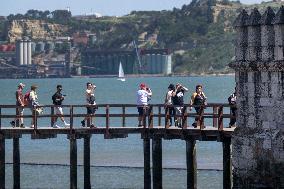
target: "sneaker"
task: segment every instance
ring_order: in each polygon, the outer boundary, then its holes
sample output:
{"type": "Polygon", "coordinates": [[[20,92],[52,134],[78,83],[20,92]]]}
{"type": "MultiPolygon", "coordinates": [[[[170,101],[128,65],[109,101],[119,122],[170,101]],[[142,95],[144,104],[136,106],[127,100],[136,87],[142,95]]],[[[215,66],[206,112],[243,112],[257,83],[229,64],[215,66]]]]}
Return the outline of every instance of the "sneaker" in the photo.
{"type": "Polygon", "coordinates": [[[25,128],[24,124],[20,124],[20,128],[25,128]]]}
{"type": "Polygon", "coordinates": [[[56,124],[52,126],[54,127],[52,128],[62,128],[56,124]]]}
{"type": "Polygon", "coordinates": [[[85,120],[81,121],[82,128],[83,127],[85,127],[85,120]]]}
{"type": "Polygon", "coordinates": [[[11,121],[10,123],[12,127],[15,127],[15,121],[11,121]]]}
{"type": "Polygon", "coordinates": [[[30,128],[34,128],[34,125],[31,125],[30,128]]]}
{"type": "Polygon", "coordinates": [[[93,124],[92,125],[91,123],[90,128],[98,128],[93,124]]]}
{"type": "Polygon", "coordinates": [[[64,123],[65,127],[70,127],[70,124],[68,123],[64,123]]]}
{"type": "Polygon", "coordinates": [[[195,122],[191,125],[195,128],[197,127],[197,123],[195,122]]]}
{"type": "Polygon", "coordinates": [[[138,124],[138,127],[142,127],[144,125],[138,124]]]}
{"type": "Polygon", "coordinates": [[[179,121],[175,120],[175,127],[178,127],[178,122],[179,121]]]}

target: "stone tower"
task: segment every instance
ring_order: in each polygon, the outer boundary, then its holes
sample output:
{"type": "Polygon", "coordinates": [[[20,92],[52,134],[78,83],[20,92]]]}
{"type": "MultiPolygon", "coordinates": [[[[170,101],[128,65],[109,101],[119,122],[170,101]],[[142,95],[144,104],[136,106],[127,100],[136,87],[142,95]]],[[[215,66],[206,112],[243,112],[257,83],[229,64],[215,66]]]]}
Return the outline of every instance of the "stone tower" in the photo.
{"type": "Polygon", "coordinates": [[[235,21],[235,27],[237,34],[236,42],[235,61],[229,65],[235,70],[238,101],[237,99],[238,112],[237,127],[233,135],[232,144],[233,182],[233,188],[238,189],[269,188],[277,189],[284,188],[284,88],[284,8],[283,6],[278,10],[276,16],[271,8],[268,8],[262,16],[255,8],[249,16],[244,9],[235,21]]]}

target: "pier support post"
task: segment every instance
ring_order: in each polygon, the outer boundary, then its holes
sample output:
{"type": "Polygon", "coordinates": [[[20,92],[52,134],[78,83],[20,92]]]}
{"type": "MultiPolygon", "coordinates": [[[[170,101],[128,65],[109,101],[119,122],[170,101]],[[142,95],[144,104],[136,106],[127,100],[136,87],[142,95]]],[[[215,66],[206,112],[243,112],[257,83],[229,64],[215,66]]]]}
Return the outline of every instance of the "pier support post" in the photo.
{"type": "Polygon", "coordinates": [[[229,138],[225,138],[223,142],[223,188],[226,189],[231,189],[232,181],[232,168],[231,151],[231,139],[229,138]]]}
{"type": "Polygon", "coordinates": [[[1,133],[0,135],[0,188],[5,188],[5,139],[3,135],[1,133]]]}
{"type": "Polygon", "coordinates": [[[148,138],[144,138],[144,168],[144,189],[151,189],[151,167],[150,160],[151,162],[150,151],[150,139],[148,138]]]}
{"type": "Polygon", "coordinates": [[[71,135],[69,139],[70,141],[70,188],[72,189],[76,189],[77,187],[77,142],[75,136],[73,136],[71,135]]]}
{"type": "Polygon", "coordinates": [[[13,138],[13,188],[16,189],[20,189],[20,153],[19,138],[17,137],[15,138],[13,138]]]}
{"type": "Polygon", "coordinates": [[[186,154],[187,172],[187,189],[196,189],[197,187],[197,172],[196,155],[196,140],[192,139],[187,139],[186,142],[186,154]]]}
{"type": "Polygon", "coordinates": [[[88,189],[91,188],[90,171],[90,141],[91,135],[88,135],[84,137],[84,189],[88,189]]]}
{"type": "Polygon", "coordinates": [[[154,137],[152,140],[152,151],[153,175],[153,189],[161,189],[162,187],[162,139],[159,137],[154,137]]]}

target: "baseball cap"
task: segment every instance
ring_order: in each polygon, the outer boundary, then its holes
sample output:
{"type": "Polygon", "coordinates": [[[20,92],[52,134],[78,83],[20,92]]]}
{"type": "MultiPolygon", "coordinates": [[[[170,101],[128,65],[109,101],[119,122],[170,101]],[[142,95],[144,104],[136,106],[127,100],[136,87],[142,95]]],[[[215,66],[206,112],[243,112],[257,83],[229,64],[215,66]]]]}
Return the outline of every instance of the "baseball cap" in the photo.
{"type": "Polygon", "coordinates": [[[140,88],[145,88],[146,86],[146,84],[145,83],[141,83],[140,86],[140,88]]]}

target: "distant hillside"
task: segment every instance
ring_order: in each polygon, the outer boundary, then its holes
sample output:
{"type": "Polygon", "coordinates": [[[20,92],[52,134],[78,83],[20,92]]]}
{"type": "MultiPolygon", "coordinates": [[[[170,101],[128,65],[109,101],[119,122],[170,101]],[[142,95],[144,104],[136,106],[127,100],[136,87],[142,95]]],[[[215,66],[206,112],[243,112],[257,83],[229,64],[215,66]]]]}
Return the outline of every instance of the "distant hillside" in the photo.
{"type": "Polygon", "coordinates": [[[134,11],[129,14],[122,17],[81,18],[75,17],[68,19],[68,15],[61,15],[61,12],[57,12],[57,19],[51,19],[44,14],[46,22],[59,23],[69,27],[67,35],[80,31],[89,31],[96,33],[97,41],[93,47],[97,49],[133,49],[133,40],[135,40],[141,48],[170,48],[173,52],[173,60],[174,64],[173,69],[175,73],[186,74],[219,73],[227,73],[232,71],[226,66],[234,56],[234,49],[233,45],[234,35],[232,24],[239,12],[244,8],[250,10],[257,6],[262,12],[267,6],[276,7],[281,7],[281,2],[269,2],[249,6],[236,2],[209,0],[193,0],[189,5],[185,5],[180,9],[175,8],[171,11],[134,11]]]}
{"type": "Polygon", "coordinates": [[[185,5],[180,9],[174,9],[171,11],[134,11],[127,15],[119,18],[113,17],[107,17],[96,19],[90,19],[79,24],[72,28],[76,30],[81,29],[92,30],[98,34],[98,40],[94,48],[106,49],[121,48],[132,48],[132,40],[139,41],[139,46],[145,48],[168,48],[173,50],[174,55],[173,59],[174,65],[173,69],[175,73],[191,74],[214,73],[227,73],[232,71],[226,66],[234,56],[234,48],[233,43],[234,37],[234,33],[232,25],[236,17],[243,8],[249,11],[256,7],[261,11],[269,6],[274,7],[281,7],[281,2],[271,2],[254,5],[244,5],[238,2],[207,0],[193,0],[189,5],[185,5]]]}

